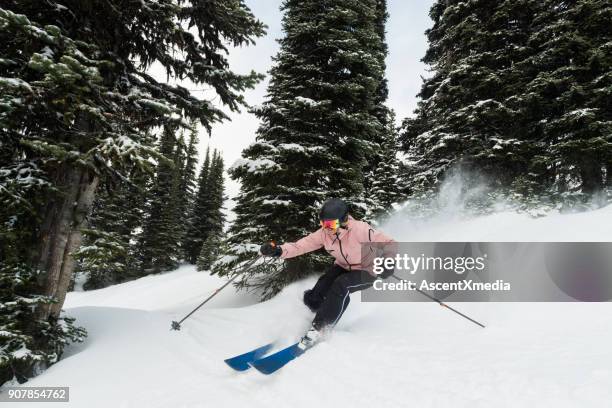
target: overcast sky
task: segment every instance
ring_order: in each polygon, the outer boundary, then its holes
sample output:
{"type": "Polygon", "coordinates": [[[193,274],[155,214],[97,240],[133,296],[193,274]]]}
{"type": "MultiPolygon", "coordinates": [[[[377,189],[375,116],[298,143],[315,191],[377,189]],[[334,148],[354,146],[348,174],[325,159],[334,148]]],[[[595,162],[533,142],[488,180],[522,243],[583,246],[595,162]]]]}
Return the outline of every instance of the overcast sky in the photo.
{"type": "MultiPolygon", "coordinates": [[[[395,110],[398,122],[412,113],[416,105],[416,96],[421,86],[421,76],[427,76],[426,67],[420,61],[426,50],[426,39],[423,32],[431,25],[428,13],[433,0],[388,0],[389,18],[387,25],[387,41],[389,49],[389,55],[387,59],[387,76],[389,83],[389,95],[388,106],[395,110]]],[[[282,0],[246,0],[254,15],[268,26],[267,35],[257,40],[256,46],[233,49],[230,53],[229,59],[232,69],[239,73],[248,73],[251,69],[261,73],[267,73],[271,66],[271,58],[278,50],[276,39],[281,38],[281,14],[279,8],[282,0]]],[[[255,139],[255,133],[259,122],[254,116],[243,110],[243,112],[230,114],[231,122],[214,125],[210,139],[205,131],[201,132],[199,149],[202,157],[208,145],[221,150],[227,167],[240,157],[241,151],[255,139]]],[[[264,100],[268,77],[254,89],[247,92],[245,96],[248,103],[252,105],[261,104],[264,100]]],[[[227,178],[226,192],[230,199],[236,196],[239,190],[239,184],[227,178]]],[[[231,209],[234,203],[230,201],[225,205],[231,209]]]]}

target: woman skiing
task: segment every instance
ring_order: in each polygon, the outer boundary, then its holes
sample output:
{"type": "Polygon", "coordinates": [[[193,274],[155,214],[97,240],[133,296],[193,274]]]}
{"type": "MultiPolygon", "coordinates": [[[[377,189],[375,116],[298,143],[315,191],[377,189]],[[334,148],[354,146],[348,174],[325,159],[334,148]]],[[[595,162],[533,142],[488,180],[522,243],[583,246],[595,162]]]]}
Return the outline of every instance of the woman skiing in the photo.
{"type": "Polygon", "coordinates": [[[277,246],[272,243],[262,245],[260,251],[262,255],[277,257],[284,259],[292,258],[322,248],[335,258],[333,265],[318,280],[312,289],[308,290],[304,293],[304,303],[316,314],[311,327],[301,339],[299,347],[304,350],[313,346],[321,337],[322,331],[328,327],[332,327],[337,323],[349,304],[351,293],[369,288],[377,278],[364,270],[365,266],[361,264],[361,244],[371,242],[377,242],[382,243],[395,241],[381,232],[374,230],[368,223],[356,220],[349,215],[348,206],[343,200],[333,198],[325,202],[320,211],[319,217],[321,228],[298,241],[277,246]]]}

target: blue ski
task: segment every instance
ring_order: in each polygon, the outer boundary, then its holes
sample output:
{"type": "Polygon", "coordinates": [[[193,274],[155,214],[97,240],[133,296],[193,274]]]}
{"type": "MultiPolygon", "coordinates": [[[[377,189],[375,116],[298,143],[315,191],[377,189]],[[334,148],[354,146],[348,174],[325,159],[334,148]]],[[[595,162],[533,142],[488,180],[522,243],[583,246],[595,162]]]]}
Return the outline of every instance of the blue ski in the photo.
{"type": "Polygon", "coordinates": [[[260,347],[246,353],[224,360],[229,366],[235,370],[240,371],[244,371],[250,368],[249,362],[250,363],[262,357],[273,347],[272,343],[260,347]]]}
{"type": "Polygon", "coordinates": [[[304,350],[298,347],[299,342],[292,345],[284,349],[270,355],[250,362],[249,364],[262,373],[267,375],[273,373],[304,353],[304,350]]]}

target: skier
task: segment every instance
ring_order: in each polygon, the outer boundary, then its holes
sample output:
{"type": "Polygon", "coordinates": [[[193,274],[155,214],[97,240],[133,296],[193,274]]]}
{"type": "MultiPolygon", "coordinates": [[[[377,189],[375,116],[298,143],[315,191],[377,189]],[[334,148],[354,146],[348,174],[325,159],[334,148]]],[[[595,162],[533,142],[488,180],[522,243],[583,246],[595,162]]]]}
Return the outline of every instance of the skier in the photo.
{"type": "MultiPolygon", "coordinates": [[[[288,259],[323,248],[336,259],[333,264],[318,280],[313,288],[304,292],[303,302],[316,314],[311,327],[301,339],[299,346],[303,351],[311,347],[321,338],[324,330],[336,324],[348,306],[351,293],[369,288],[378,277],[364,271],[361,262],[361,244],[371,242],[396,242],[381,232],[374,230],[368,223],[356,220],[350,216],[347,204],[339,199],[333,198],[326,201],[322,207],[319,216],[321,228],[298,241],[277,246],[272,243],[263,244],[260,249],[262,255],[288,259]]],[[[385,278],[391,275],[393,270],[382,273],[379,277],[385,278]]]]}

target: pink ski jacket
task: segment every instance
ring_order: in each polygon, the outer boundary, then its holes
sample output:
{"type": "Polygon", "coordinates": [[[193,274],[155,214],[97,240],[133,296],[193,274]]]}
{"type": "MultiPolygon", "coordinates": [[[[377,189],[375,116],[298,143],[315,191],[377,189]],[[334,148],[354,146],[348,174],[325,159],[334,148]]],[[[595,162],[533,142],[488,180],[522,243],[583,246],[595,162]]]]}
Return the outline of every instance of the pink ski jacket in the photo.
{"type": "Polygon", "coordinates": [[[341,228],[335,233],[322,227],[316,231],[295,242],[281,245],[282,253],[281,258],[285,259],[295,257],[306,253],[311,252],[323,247],[327,252],[335,258],[335,263],[345,269],[350,270],[360,270],[365,269],[361,262],[361,244],[372,242],[395,242],[394,240],[383,233],[375,230],[367,223],[362,221],[358,221],[349,216],[346,226],[341,228]]]}

